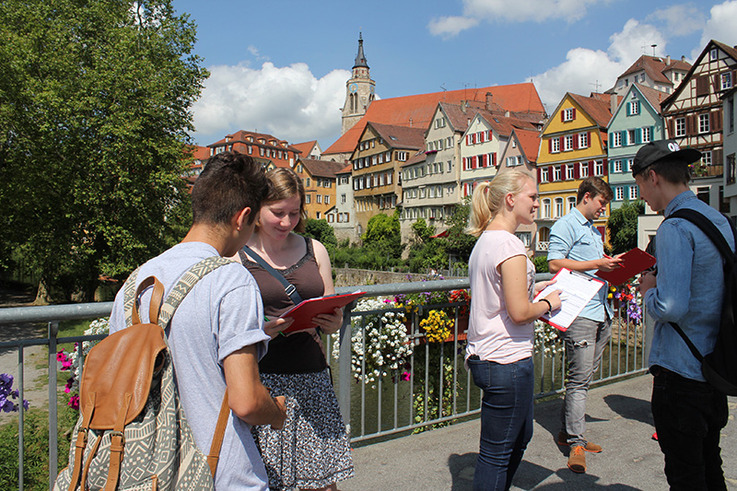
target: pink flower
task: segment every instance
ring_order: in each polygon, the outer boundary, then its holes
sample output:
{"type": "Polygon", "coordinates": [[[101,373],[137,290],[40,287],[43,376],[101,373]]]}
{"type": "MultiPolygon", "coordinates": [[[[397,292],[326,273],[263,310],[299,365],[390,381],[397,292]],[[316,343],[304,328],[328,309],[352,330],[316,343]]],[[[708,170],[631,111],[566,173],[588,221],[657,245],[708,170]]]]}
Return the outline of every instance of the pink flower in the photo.
{"type": "Polygon", "coordinates": [[[57,354],[56,357],[57,361],[63,362],[64,361],[68,358],[67,357],[62,348],[57,354]]]}
{"type": "Polygon", "coordinates": [[[68,406],[75,410],[79,410],[79,396],[77,395],[73,395],[72,397],[71,395],[69,402],[68,401],[68,406]]]}
{"type": "Polygon", "coordinates": [[[410,379],[410,373],[406,371],[405,371],[401,373],[400,380],[405,381],[409,381],[410,379]]]}

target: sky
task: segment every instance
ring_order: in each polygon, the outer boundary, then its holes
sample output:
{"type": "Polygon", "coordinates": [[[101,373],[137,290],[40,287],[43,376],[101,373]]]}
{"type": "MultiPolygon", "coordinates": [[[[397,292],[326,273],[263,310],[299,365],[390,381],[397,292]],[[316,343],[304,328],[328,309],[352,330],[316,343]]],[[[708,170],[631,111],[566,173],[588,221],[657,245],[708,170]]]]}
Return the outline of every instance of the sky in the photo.
{"type": "Polygon", "coordinates": [[[191,137],[196,144],[209,145],[238,130],[256,131],[295,143],[317,140],[324,151],[340,136],[341,111],[345,98],[345,89],[357,51],[359,32],[364,40],[364,50],[378,99],[451,90],[533,81],[549,114],[567,91],[584,95],[612,88],[617,77],[643,54],[695,60],[710,39],[737,46],[737,0],[675,3],[663,0],[474,0],[375,0],[371,2],[272,0],[265,2],[229,0],[172,0],[177,14],[186,14],[197,27],[195,51],[211,74],[192,109],[196,131],[191,137]]]}

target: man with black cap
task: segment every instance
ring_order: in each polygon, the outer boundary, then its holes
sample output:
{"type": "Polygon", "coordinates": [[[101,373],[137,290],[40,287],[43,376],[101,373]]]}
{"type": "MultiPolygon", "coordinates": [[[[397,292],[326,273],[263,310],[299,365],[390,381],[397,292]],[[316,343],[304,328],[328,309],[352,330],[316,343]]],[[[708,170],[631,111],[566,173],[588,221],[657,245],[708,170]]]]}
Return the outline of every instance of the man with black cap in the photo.
{"type": "MultiPolygon", "coordinates": [[[[692,222],[679,218],[664,220],[657,231],[656,240],[657,273],[646,273],[640,279],[640,291],[648,312],[656,321],[649,359],[650,372],[655,376],[651,406],[659,443],[665,458],[665,473],[671,489],[726,489],[719,446],[720,430],[727,424],[728,412],[726,396],[712,387],[702,376],[700,364],[670,322],[677,323],[702,354],[706,355],[713,350],[719,326],[724,285],[721,254],[709,239],[692,222]]],[[[656,213],[663,211],[666,218],[679,209],[696,210],[714,223],[734,250],[734,242],[728,220],[716,210],[699,200],[689,188],[690,173],[689,165],[702,157],[696,149],[682,149],[673,140],[663,140],[645,144],[635,156],[632,172],[643,198],[656,213]]]]}

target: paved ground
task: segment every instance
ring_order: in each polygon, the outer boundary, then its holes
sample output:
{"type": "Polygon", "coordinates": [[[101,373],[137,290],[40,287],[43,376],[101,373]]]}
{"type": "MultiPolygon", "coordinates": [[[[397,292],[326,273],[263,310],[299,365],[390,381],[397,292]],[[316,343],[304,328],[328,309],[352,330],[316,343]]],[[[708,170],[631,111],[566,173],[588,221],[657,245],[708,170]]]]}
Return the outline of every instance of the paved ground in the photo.
{"type": "MultiPolygon", "coordinates": [[[[534,434],[512,486],[516,490],[636,490],[659,491],[668,489],[663,470],[663,458],[656,441],[652,440],[653,428],[649,405],[651,377],[647,375],[590,390],[587,414],[588,429],[587,437],[605,447],[601,454],[587,454],[587,474],[576,474],[567,469],[567,452],[553,442],[559,428],[560,400],[548,401],[536,405],[534,434]]],[[[478,448],[479,424],[477,420],[385,442],[356,448],[354,454],[357,477],[340,484],[343,491],[362,490],[451,490],[455,491],[470,490],[478,448]]],[[[730,398],[730,420],[722,435],[723,466],[730,490],[737,490],[737,398],[730,398]]]]}

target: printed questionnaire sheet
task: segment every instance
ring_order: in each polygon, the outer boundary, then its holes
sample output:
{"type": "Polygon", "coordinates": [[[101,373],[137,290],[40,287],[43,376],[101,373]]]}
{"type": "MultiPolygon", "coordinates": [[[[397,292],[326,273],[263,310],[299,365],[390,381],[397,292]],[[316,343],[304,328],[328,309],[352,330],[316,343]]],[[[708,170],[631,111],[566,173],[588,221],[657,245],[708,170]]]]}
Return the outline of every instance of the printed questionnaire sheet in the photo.
{"type": "Polygon", "coordinates": [[[556,281],[544,289],[535,297],[534,301],[538,301],[554,291],[559,289],[562,302],[559,310],[554,311],[552,316],[545,314],[539,318],[562,331],[567,329],[597,292],[604,286],[604,282],[588,275],[563,268],[553,277],[556,281]]]}

